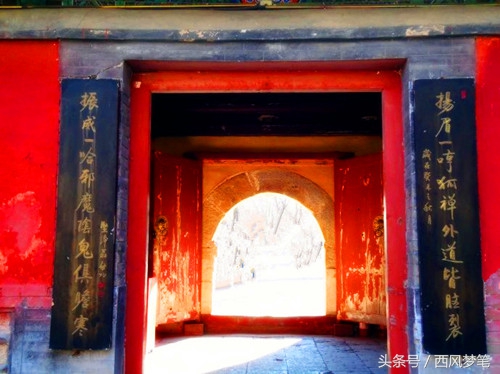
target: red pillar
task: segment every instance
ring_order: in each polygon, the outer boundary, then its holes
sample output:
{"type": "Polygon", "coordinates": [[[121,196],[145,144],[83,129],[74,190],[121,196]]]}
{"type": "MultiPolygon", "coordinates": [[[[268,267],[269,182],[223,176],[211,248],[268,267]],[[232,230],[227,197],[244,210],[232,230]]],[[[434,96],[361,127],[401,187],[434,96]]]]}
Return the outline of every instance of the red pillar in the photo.
{"type": "MultiPolygon", "coordinates": [[[[400,82],[395,82],[383,91],[383,157],[384,191],[386,206],[386,246],[387,250],[386,275],[388,295],[388,357],[390,361],[396,355],[402,355],[406,357],[409,353],[407,329],[407,301],[405,283],[407,279],[407,271],[406,220],[406,197],[404,177],[405,173],[404,158],[402,113],[402,91],[400,82]]],[[[391,372],[409,372],[409,368],[402,367],[400,368],[391,368],[391,372]]]]}
{"type": "Polygon", "coordinates": [[[151,142],[150,119],[151,115],[150,111],[151,93],[147,88],[142,88],[138,82],[133,82],[131,89],[131,115],[130,146],[129,178],[128,243],[126,261],[127,265],[126,276],[127,282],[125,348],[125,367],[126,373],[136,374],[144,372],[144,368],[146,353],[147,331],[147,250],[149,230],[148,226],[150,183],[150,154],[151,142]]]}

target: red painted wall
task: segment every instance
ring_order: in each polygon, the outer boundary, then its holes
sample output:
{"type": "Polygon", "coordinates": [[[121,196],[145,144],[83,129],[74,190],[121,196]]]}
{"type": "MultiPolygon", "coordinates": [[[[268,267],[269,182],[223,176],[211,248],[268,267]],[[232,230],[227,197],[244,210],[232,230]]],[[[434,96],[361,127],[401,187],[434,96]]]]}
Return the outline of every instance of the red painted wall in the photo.
{"type": "Polygon", "coordinates": [[[490,370],[494,372],[500,372],[500,316],[498,312],[500,303],[500,242],[498,238],[498,232],[500,225],[500,196],[498,192],[500,163],[500,149],[497,144],[500,137],[499,119],[500,115],[500,76],[497,72],[500,68],[500,37],[488,38],[477,38],[476,79],[476,99],[478,166],[478,180],[482,258],[482,269],[484,284],[486,329],[487,333],[487,346],[488,352],[493,358],[490,370]]]}
{"type": "Polygon", "coordinates": [[[500,270],[500,240],[498,240],[498,231],[500,227],[500,196],[498,192],[500,181],[500,148],[498,144],[500,137],[500,76],[498,72],[500,68],[500,38],[478,38],[477,43],[477,75],[476,79],[477,103],[477,135],[478,157],[478,176],[482,250],[483,262],[482,266],[483,278],[486,282],[494,273],[500,270]]]}
{"type": "Polygon", "coordinates": [[[50,289],[52,285],[55,232],[56,177],[58,159],[59,103],[60,91],[59,86],[58,43],[53,41],[32,42],[28,41],[0,41],[0,48],[0,188],[0,307],[13,306],[28,296],[43,296],[43,300],[28,297],[27,305],[40,304],[50,306],[50,289]]]}

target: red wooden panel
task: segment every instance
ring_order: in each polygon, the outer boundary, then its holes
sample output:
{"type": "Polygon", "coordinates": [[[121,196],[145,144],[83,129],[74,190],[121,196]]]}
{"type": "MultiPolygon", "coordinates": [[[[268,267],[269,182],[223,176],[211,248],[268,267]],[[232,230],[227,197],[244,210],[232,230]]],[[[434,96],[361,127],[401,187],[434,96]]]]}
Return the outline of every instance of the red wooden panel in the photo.
{"type": "Polygon", "coordinates": [[[386,303],[384,237],[383,187],[382,178],[382,164],[381,153],[347,160],[336,161],[335,168],[336,235],[337,245],[338,293],[339,317],[342,319],[367,323],[386,324],[386,303]]]}
{"type": "Polygon", "coordinates": [[[153,214],[151,221],[154,226],[153,247],[153,275],[157,278],[158,286],[158,302],[156,324],[163,324],[183,321],[197,318],[200,310],[199,272],[200,256],[200,203],[201,165],[195,161],[169,156],[157,151],[154,158],[153,193],[152,192],[153,214]]]}

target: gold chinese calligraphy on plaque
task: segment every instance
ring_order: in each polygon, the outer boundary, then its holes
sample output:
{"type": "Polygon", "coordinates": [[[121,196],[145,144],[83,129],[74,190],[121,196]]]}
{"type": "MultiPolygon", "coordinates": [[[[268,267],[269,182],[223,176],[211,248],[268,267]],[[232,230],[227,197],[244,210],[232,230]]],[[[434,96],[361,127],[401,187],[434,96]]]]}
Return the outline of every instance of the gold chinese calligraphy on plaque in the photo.
{"type": "Polygon", "coordinates": [[[117,124],[118,116],[118,83],[110,80],[95,81],[87,80],[63,80],[62,85],[62,108],[58,189],[58,212],[52,317],[50,347],[57,349],[105,349],[111,346],[113,292],[114,232],[116,209],[117,124]]]}
{"type": "Polygon", "coordinates": [[[414,82],[414,131],[416,159],[418,238],[419,263],[424,349],[433,354],[485,354],[484,310],[483,306],[477,197],[474,97],[474,85],[471,79],[451,80],[422,80],[414,82]],[[463,305],[475,305],[466,309],[463,305]]]}

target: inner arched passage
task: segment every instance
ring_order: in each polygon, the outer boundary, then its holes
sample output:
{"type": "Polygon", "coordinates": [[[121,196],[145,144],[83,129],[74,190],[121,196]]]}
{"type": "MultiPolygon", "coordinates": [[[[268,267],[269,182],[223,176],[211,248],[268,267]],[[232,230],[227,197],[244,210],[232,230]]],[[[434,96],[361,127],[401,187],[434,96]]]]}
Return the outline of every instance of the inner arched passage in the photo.
{"type": "Polygon", "coordinates": [[[312,212],[299,202],[285,195],[268,192],[263,192],[243,200],[228,211],[217,227],[213,240],[217,247],[217,255],[214,265],[212,307],[212,315],[293,317],[294,316],[325,316],[326,306],[324,237],[312,212]]]}
{"type": "Polygon", "coordinates": [[[266,192],[271,192],[289,197],[299,202],[311,212],[316,219],[324,238],[324,265],[325,315],[336,315],[336,283],[333,222],[334,217],[332,197],[325,190],[309,179],[295,172],[279,168],[264,168],[239,173],[229,177],[212,189],[204,198],[203,207],[202,292],[201,313],[207,315],[212,313],[212,302],[214,286],[213,277],[217,252],[216,243],[212,240],[219,224],[227,212],[240,202],[250,197],[266,192]]]}

